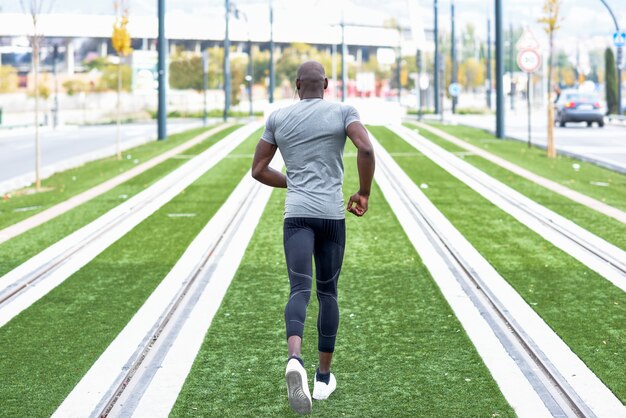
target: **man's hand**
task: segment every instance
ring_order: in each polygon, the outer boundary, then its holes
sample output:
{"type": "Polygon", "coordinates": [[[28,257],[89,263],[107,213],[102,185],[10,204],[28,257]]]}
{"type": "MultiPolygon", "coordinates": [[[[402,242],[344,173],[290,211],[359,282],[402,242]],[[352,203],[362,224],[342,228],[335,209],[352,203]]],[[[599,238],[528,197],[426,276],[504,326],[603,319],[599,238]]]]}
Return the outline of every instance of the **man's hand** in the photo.
{"type": "Polygon", "coordinates": [[[359,217],[363,216],[368,210],[368,202],[369,196],[358,192],[353,195],[350,198],[347,206],[347,210],[355,215],[359,217]]]}

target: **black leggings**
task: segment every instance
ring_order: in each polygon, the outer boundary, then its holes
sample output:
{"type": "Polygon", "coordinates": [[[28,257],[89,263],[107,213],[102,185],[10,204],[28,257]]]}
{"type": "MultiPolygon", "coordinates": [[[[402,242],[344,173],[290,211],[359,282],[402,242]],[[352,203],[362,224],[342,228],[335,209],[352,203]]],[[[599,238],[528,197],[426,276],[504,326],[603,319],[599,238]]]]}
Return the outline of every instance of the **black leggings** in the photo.
{"type": "Polygon", "coordinates": [[[318,330],[318,351],[334,353],[335,340],[339,322],[339,312],[337,300],[337,284],[343,260],[345,244],[345,220],[336,220],[312,218],[286,218],[284,222],[284,247],[289,278],[291,288],[290,297],[285,309],[286,335],[303,337],[304,323],[306,316],[306,309],[310,299],[312,284],[312,258],[315,258],[316,280],[316,291],[319,304],[319,310],[317,326],[318,330]]]}

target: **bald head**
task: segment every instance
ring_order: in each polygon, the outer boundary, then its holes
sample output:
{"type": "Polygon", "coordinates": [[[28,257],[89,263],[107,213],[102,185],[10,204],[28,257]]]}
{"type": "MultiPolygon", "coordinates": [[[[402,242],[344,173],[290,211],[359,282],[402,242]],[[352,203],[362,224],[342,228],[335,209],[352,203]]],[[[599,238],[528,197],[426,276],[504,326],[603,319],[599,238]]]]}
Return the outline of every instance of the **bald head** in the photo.
{"type": "Polygon", "coordinates": [[[313,61],[307,61],[298,67],[296,85],[299,91],[300,99],[318,97],[322,99],[325,88],[327,88],[327,81],[323,67],[319,62],[313,61]]]}

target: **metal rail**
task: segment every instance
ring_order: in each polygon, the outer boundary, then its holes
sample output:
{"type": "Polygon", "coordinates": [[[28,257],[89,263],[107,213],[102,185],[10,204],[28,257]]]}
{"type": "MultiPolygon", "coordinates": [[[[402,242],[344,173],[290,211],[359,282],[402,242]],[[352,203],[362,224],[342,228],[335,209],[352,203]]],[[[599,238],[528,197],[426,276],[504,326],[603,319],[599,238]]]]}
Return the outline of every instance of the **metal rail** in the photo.
{"type": "Polygon", "coordinates": [[[214,259],[223,252],[224,246],[228,246],[245,218],[245,214],[251,210],[256,197],[262,186],[256,181],[249,193],[247,193],[245,199],[233,213],[220,231],[218,239],[214,241],[204,254],[202,258],[182,283],[181,288],[172,302],[159,317],[160,321],[154,327],[151,335],[144,339],[146,343],[135,357],[130,366],[111,396],[99,403],[103,406],[97,416],[106,417],[110,415],[122,397],[133,396],[128,394],[127,390],[136,390],[140,396],[146,390],[142,387],[131,389],[131,382],[149,380],[142,378],[144,374],[154,369],[141,369],[150,353],[156,351],[162,343],[160,337],[171,332],[177,335],[179,322],[171,320],[178,314],[191,311],[197,302],[199,294],[210,281],[215,269],[209,268],[214,259]]]}
{"type": "MultiPolygon", "coordinates": [[[[618,258],[589,241],[582,236],[555,221],[549,217],[539,212],[528,205],[529,199],[489,176],[487,180],[476,173],[485,174],[471,165],[468,170],[465,162],[450,157],[452,154],[427,140],[412,138],[416,141],[423,141],[422,145],[439,158],[443,159],[448,164],[472,180],[496,195],[510,205],[522,211],[527,215],[537,221],[550,230],[558,234],[603,263],[611,267],[626,281],[626,258],[618,258]]],[[[416,135],[412,132],[407,130],[406,135],[416,135]]],[[[405,136],[398,132],[399,136],[405,136]]],[[[439,162],[433,161],[440,166],[439,162]]]]}
{"type": "Polygon", "coordinates": [[[512,316],[501,301],[492,293],[480,276],[439,229],[434,221],[425,213],[383,160],[379,158],[378,169],[385,175],[395,191],[401,198],[403,203],[424,234],[428,237],[430,243],[445,261],[453,275],[464,291],[481,313],[497,337],[533,387],[553,416],[595,417],[595,415],[549,360],[537,345],[512,316]]]}

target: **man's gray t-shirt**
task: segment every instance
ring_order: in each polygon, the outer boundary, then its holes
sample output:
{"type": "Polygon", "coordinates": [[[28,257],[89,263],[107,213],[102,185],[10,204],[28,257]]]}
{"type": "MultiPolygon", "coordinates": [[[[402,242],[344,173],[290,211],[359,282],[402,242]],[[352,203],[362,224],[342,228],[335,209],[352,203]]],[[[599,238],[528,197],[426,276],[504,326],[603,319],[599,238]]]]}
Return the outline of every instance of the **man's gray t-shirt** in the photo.
{"type": "Polygon", "coordinates": [[[278,146],[286,165],[288,190],[285,205],[285,218],[302,217],[330,219],[344,219],[344,204],[342,191],[343,177],[343,151],[345,146],[347,126],[360,119],[355,107],[321,99],[304,99],[293,105],[275,111],[267,118],[265,130],[261,138],[267,142],[278,146]]]}

